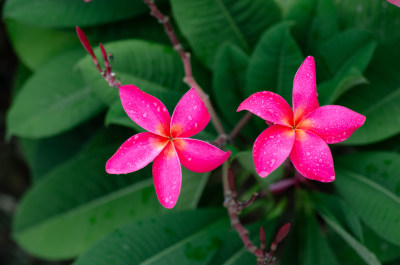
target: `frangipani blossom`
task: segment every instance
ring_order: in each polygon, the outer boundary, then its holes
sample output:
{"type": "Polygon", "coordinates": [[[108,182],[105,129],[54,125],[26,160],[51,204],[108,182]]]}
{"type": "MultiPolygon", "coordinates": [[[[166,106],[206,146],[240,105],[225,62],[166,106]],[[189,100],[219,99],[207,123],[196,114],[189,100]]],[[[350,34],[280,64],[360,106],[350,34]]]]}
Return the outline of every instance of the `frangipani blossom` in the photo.
{"type": "Polygon", "coordinates": [[[273,125],[264,130],[256,140],[253,147],[253,157],[256,170],[261,177],[265,177],[277,168],[289,157],[297,171],[302,175],[307,178],[324,182],[330,182],[334,180],[335,176],[332,156],[328,145],[346,140],[356,129],[362,126],[365,120],[364,116],[342,106],[330,105],[320,107],[317,99],[315,67],[314,58],[309,56],[304,61],[295,75],[293,87],[293,111],[285,100],[277,94],[267,91],[255,93],[240,104],[238,111],[247,110],[267,121],[267,123],[273,125]]]}
{"type": "Polygon", "coordinates": [[[399,7],[400,7],[400,0],[387,0],[387,2],[388,2],[399,7]]]}
{"type": "Polygon", "coordinates": [[[119,89],[122,106],[129,117],[139,125],[148,131],[134,135],[123,143],[114,155],[107,161],[106,170],[108,174],[124,174],[136,171],[144,167],[153,161],[153,178],[157,196],[161,204],[167,208],[174,208],[180,192],[182,175],[181,164],[190,170],[199,173],[211,171],[219,166],[230,156],[230,152],[225,152],[212,145],[202,141],[188,138],[198,133],[205,128],[210,120],[210,116],[203,102],[192,87],[179,101],[173,113],[172,118],[163,103],[156,98],[142,91],[134,85],[123,85],[119,89]]]}

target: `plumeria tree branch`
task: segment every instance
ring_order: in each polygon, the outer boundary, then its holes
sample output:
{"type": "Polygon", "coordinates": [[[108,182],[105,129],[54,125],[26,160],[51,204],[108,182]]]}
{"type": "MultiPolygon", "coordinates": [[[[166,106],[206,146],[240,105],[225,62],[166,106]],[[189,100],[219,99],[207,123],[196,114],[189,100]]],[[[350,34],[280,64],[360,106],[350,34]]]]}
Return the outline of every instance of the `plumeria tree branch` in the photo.
{"type": "Polygon", "coordinates": [[[232,170],[228,168],[228,163],[224,163],[223,175],[224,185],[224,193],[225,197],[224,206],[228,209],[231,225],[237,232],[243,243],[247,251],[253,254],[257,259],[257,263],[260,265],[271,264],[274,260],[274,255],[278,245],[288,234],[290,229],[290,225],[288,222],[280,228],[275,238],[270,247],[270,251],[266,253],[266,241],[264,229],[262,226],[260,229],[260,247],[258,247],[253,243],[249,237],[249,232],[243,225],[240,220],[239,215],[243,209],[251,205],[258,196],[255,192],[248,201],[239,201],[235,185],[234,176],[232,170]]]}
{"type": "Polygon", "coordinates": [[[219,137],[223,142],[227,137],[225,131],[209,99],[209,97],[199,85],[193,76],[189,53],[185,51],[182,45],[179,41],[175,33],[171,23],[169,17],[165,15],[159,10],[157,6],[154,2],[154,0],[142,0],[151,10],[150,14],[158,20],[158,22],[162,24],[174,48],[180,56],[183,64],[185,74],[184,81],[189,86],[195,89],[196,91],[202,99],[206,107],[210,114],[212,122],[219,135],[219,137]]]}

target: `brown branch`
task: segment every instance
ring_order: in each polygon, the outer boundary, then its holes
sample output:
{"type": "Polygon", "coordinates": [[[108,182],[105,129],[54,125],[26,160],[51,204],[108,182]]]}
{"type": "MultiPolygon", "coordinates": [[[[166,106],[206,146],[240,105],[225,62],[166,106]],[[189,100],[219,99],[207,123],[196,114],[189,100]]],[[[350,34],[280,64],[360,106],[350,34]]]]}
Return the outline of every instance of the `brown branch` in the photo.
{"type": "Polygon", "coordinates": [[[245,125],[246,125],[253,115],[251,112],[247,112],[239,121],[233,129],[229,135],[228,139],[230,140],[228,141],[233,141],[238,135],[245,125]]]}
{"type": "Polygon", "coordinates": [[[185,51],[182,45],[179,41],[175,33],[171,23],[169,17],[160,12],[157,6],[154,2],[154,0],[142,0],[151,10],[150,14],[157,19],[159,23],[163,25],[166,33],[170,40],[174,48],[180,56],[184,67],[185,76],[183,81],[191,87],[194,88],[201,98],[210,114],[212,123],[219,135],[219,138],[223,138],[224,142],[227,137],[224,129],[209,99],[209,97],[198,84],[193,76],[192,71],[190,60],[190,54],[185,51]]]}
{"type": "Polygon", "coordinates": [[[247,251],[251,253],[260,259],[263,255],[263,251],[253,244],[248,235],[249,233],[247,229],[241,224],[238,214],[240,213],[242,208],[237,202],[237,193],[234,187],[234,178],[232,170],[227,168],[228,164],[224,162],[223,175],[223,180],[225,200],[224,205],[228,210],[228,212],[230,219],[231,226],[236,230],[244,245],[247,251]]]}
{"type": "MultiPolygon", "coordinates": [[[[288,222],[280,228],[275,238],[270,247],[269,253],[266,253],[265,231],[263,227],[260,228],[260,249],[250,240],[248,230],[244,227],[240,221],[239,215],[243,209],[251,204],[258,195],[254,193],[250,200],[246,202],[244,201],[238,202],[237,193],[235,186],[234,177],[232,170],[228,168],[228,163],[223,163],[223,181],[225,200],[224,205],[228,210],[231,226],[236,230],[244,245],[247,251],[253,254],[257,259],[257,263],[260,265],[272,264],[274,260],[274,255],[278,245],[288,234],[290,229],[290,225],[288,222]]],[[[290,185],[285,184],[288,188],[290,185]]],[[[296,182],[292,182],[292,185],[296,182]]]]}

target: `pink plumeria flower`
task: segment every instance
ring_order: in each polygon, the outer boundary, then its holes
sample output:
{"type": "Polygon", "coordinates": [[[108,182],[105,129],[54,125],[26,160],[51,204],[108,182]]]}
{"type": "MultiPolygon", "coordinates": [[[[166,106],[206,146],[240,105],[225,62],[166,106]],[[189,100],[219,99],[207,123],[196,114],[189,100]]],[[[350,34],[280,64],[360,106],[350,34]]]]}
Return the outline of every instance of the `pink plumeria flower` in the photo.
{"type": "Polygon", "coordinates": [[[272,125],[262,132],[255,142],[253,148],[253,157],[256,170],[261,177],[265,177],[277,168],[289,157],[297,171],[302,175],[307,178],[324,182],[330,182],[334,180],[335,176],[332,156],[328,144],[338,143],[345,140],[358,128],[363,125],[366,117],[342,106],[330,105],[320,107],[317,99],[315,67],[314,58],[309,56],[304,61],[295,75],[293,87],[293,111],[285,100],[277,94],[267,91],[255,93],[240,104],[238,111],[247,110],[262,118],[272,125]]]}
{"type": "Polygon", "coordinates": [[[153,161],[153,178],[157,196],[161,204],[167,208],[174,208],[180,192],[182,172],[180,164],[192,171],[200,173],[211,171],[219,166],[230,156],[230,152],[225,152],[212,145],[203,141],[187,138],[198,133],[205,128],[210,120],[210,116],[203,102],[192,87],[179,101],[173,113],[172,118],[163,103],[156,98],[142,91],[134,85],[124,85],[119,88],[121,103],[128,116],[139,125],[148,131],[134,135],[126,141],[108,161],[106,165],[106,171],[110,174],[124,174],[136,171],[144,167],[153,161]]]}
{"type": "Polygon", "coordinates": [[[400,7],[400,0],[387,0],[387,2],[388,2],[399,7],[400,7]]]}

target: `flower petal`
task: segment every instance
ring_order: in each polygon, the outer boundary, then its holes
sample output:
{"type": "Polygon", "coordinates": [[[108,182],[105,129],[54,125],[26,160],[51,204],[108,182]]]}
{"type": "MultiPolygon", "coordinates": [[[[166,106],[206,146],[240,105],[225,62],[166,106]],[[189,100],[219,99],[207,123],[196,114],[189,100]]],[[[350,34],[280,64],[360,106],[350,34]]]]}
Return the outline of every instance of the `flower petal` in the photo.
{"type": "Polygon", "coordinates": [[[270,122],[283,125],[292,126],[293,122],[293,114],[291,109],[288,103],[280,96],[272,92],[266,91],[258,92],[252,95],[241,103],[237,111],[247,110],[260,117],[268,122],[270,122]]]}
{"type": "Polygon", "coordinates": [[[134,85],[124,85],[119,88],[120,97],[122,105],[125,111],[130,118],[140,126],[149,131],[156,134],[168,137],[170,128],[170,116],[167,109],[161,101],[154,97],[142,91],[134,85]]]}
{"type": "Polygon", "coordinates": [[[225,152],[212,145],[205,142],[199,140],[186,138],[186,139],[174,139],[174,145],[179,156],[180,161],[184,167],[192,171],[199,173],[207,172],[213,170],[219,166],[226,161],[226,159],[230,156],[230,152],[225,152]]]}
{"type": "Polygon", "coordinates": [[[167,144],[169,142],[166,138],[147,132],[137,134],[131,137],[123,143],[114,155],[107,161],[106,166],[106,172],[110,174],[124,174],[133,172],[138,170],[144,167],[156,158],[167,144]]]}
{"type": "Polygon", "coordinates": [[[328,105],[319,108],[315,110],[302,121],[297,128],[306,130],[311,132],[317,135],[329,144],[333,143],[337,143],[345,140],[350,137],[353,132],[357,129],[362,126],[365,121],[365,116],[351,110],[342,106],[332,105],[328,105]]]}
{"type": "Polygon", "coordinates": [[[179,158],[174,148],[173,144],[169,143],[164,149],[159,156],[157,156],[153,163],[153,177],[156,193],[159,200],[162,205],[166,208],[173,208],[177,202],[181,187],[181,183],[182,173],[179,158]]]}
{"type": "Polygon", "coordinates": [[[177,105],[173,113],[171,123],[171,134],[174,138],[177,137],[189,137],[194,135],[198,133],[206,127],[210,120],[210,116],[201,98],[196,92],[194,88],[191,88],[180,100],[177,105]]]}
{"type": "Polygon", "coordinates": [[[295,76],[293,86],[293,96],[292,100],[293,102],[294,120],[296,125],[306,116],[319,106],[317,98],[316,85],[316,81],[315,64],[313,56],[308,56],[299,68],[295,76]]]}
{"type": "Polygon", "coordinates": [[[290,154],[290,158],[294,166],[299,173],[305,177],[310,179],[319,181],[324,182],[332,182],[335,178],[332,155],[328,146],[321,138],[314,134],[310,132],[303,130],[296,130],[296,137],[294,145],[292,150],[290,154]]]}
{"type": "Polygon", "coordinates": [[[400,7],[400,0],[388,0],[386,1],[392,4],[400,7]]]}
{"type": "Polygon", "coordinates": [[[265,177],[281,165],[289,155],[293,146],[295,138],[295,133],[290,127],[278,125],[273,125],[262,132],[256,140],[253,149],[253,156],[255,167],[257,172],[261,177],[265,177]]]}

